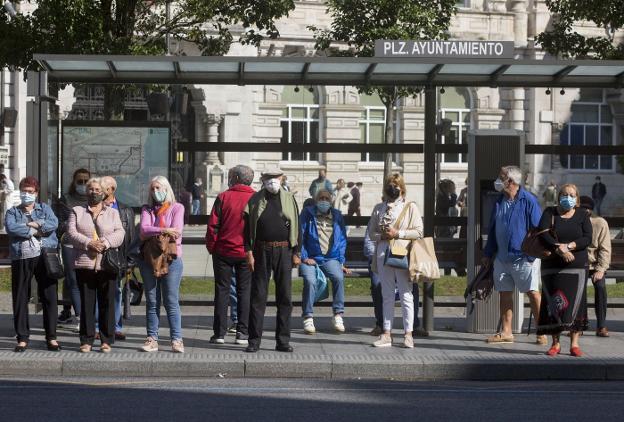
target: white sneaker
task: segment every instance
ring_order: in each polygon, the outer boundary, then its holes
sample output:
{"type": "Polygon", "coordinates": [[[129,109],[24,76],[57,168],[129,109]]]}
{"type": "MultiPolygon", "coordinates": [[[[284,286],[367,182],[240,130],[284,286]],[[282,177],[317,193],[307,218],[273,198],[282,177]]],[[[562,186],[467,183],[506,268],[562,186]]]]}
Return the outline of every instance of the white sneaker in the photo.
{"type": "Polygon", "coordinates": [[[380,336],[378,340],[373,343],[374,348],[375,347],[391,347],[392,345],[392,339],[390,334],[385,333],[380,336]]]}
{"type": "Polygon", "coordinates": [[[312,317],[308,317],[303,320],[303,328],[305,333],[310,335],[315,333],[316,331],[312,317]]]}
{"type": "Polygon", "coordinates": [[[171,344],[173,354],[174,353],[184,353],[184,348],[183,341],[181,340],[173,340],[171,344]]]}
{"type": "Polygon", "coordinates": [[[153,338],[151,337],[147,337],[145,341],[143,346],[141,348],[142,351],[149,352],[154,352],[158,351],[158,345],[157,341],[153,338]]]}
{"type": "Polygon", "coordinates": [[[332,322],[334,329],[338,332],[345,332],[345,328],[343,318],[341,314],[337,314],[332,317],[332,322]]]}

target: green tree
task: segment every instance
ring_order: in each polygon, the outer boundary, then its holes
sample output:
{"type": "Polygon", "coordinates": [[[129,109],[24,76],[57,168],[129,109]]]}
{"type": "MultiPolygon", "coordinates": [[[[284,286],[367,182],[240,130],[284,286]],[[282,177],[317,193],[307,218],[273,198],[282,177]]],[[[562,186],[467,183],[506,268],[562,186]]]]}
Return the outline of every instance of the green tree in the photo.
{"type": "MultiPolygon", "coordinates": [[[[294,0],[57,0],[23,0],[12,3],[36,3],[37,9],[30,15],[19,13],[13,18],[0,11],[0,68],[36,69],[37,63],[33,61],[33,53],[94,54],[155,55],[167,53],[166,36],[196,45],[202,55],[224,55],[236,39],[245,44],[258,45],[265,38],[275,38],[280,34],[274,22],[294,8],[294,0]],[[168,4],[170,13],[167,19],[168,4]]],[[[124,86],[114,85],[108,87],[111,92],[106,95],[105,110],[108,118],[113,111],[119,112],[121,94],[124,86]]]]}
{"type": "Polygon", "coordinates": [[[615,41],[615,35],[617,30],[624,28],[624,0],[546,0],[547,6],[553,16],[552,24],[546,31],[538,35],[537,40],[547,52],[565,58],[624,59],[624,45],[615,41]],[[604,30],[604,36],[590,36],[581,34],[575,30],[574,25],[581,21],[589,22],[604,30]]]}
{"type": "MultiPolygon", "coordinates": [[[[456,0],[422,0],[418,1],[398,0],[327,0],[327,11],[333,21],[328,29],[321,29],[314,26],[308,27],[313,31],[317,49],[329,51],[331,55],[359,57],[373,57],[375,40],[382,39],[426,40],[447,39],[450,22],[456,10],[456,0]],[[338,49],[345,45],[347,49],[338,49]]],[[[384,139],[385,144],[393,143],[394,138],[393,122],[395,118],[394,106],[399,98],[415,95],[418,88],[411,86],[358,86],[359,93],[370,94],[377,93],[386,108],[386,127],[384,139]]],[[[386,154],[384,162],[384,178],[391,174],[392,154],[386,154]]]]}

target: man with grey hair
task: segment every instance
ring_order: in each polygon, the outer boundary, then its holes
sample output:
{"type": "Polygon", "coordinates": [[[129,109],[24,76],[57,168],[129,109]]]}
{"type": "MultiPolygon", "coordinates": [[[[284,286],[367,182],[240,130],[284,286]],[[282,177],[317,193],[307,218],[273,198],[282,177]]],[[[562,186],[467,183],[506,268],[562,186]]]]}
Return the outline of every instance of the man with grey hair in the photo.
{"type": "MultiPolygon", "coordinates": [[[[528,295],[533,314],[538,319],[541,296],[539,292],[539,277],[537,277],[538,266],[534,263],[535,259],[522,253],[522,243],[529,229],[538,227],[541,216],[541,211],[537,198],[522,187],[522,170],[515,166],[505,166],[500,169],[499,176],[494,183],[494,188],[500,195],[491,213],[487,242],[484,252],[483,265],[493,265],[494,287],[499,293],[500,301],[500,307],[501,331],[486,339],[488,343],[513,343],[514,339],[512,331],[513,307],[513,294],[514,288],[528,295]]],[[[547,342],[545,336],[537,336],[537,344],[543,345],[547,342]]]]}
{"type": "Polygon", "coordinates": [[[115,340],[125,340],[126,336],[122,331],[123,326],[122,305],[122,293],[124,287],[121,282],[125,277],[127,270],[133,268],[135,264],[133,256],[130,252],[132,246],[138,239],[137,232],[135,226],[135,215],[133,209],[119,202],[116,197],[117,187],[116,180],[110,176],[105,176],[100,179],[101,187],[105,196],[104,200],[104,204],[115,209],[119,212],[120,217],[125,233],[124,241],[120,248],[121,254],[126,257],[122,270],[118,276],[117,285],[115,292],[115,340]]]}
{"type": "Polygon", "coordinates": [[[227,330],[227,311],[232,280],[235,273],[237,308],[236,344],[248,345],[248,326],[250,306],[251,282],[251,269],[247,262],[244,244],[244,226],[243,213],[249,199],[255,192],[251,186],[254,174],[250,166],[238,165],[228,171],[228,190],[219,194],[214,203],[210,216],[205,239],[207,248],[213,258],[213,265],[215,281],[213,332],[210,342],[214,344],[224,344],[227,330]]]}

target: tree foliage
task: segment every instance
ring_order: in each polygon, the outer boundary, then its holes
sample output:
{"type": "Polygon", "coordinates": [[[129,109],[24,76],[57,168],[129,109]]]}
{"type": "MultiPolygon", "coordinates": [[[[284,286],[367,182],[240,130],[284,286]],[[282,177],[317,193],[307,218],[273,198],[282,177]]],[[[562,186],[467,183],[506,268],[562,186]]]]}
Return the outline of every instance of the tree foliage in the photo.
{"type": "MultiPolygon", "coordinates": [[[[375,40],[382,39],[428,40],[447,39],[450,22],[456,11],[456,0],[424,0],[414,1],[380,0],[327,0],[327,11],[331,18],[331,26],[325,30],[312,26],[308,27],[313,31],[317,50],[330,51],[330,55],[358,57],[373,57],[375,40]],[[346,45],[347,49],[341,48],[346,45]]],[[[386,122],[385,143],[391,143],[393,138],[394,105],[398,98],[415,95],[418,91],[418,87],[410,86],[358,86],[359,93],[377,94],[386,107],[386,122]]],[[[386,154],[384,174],[388,176],[391,166],[391,154],[386,154]]]]}
{"type": "Polygon", "coordinates": [[[537,40],[545,50],[552,54],[567,58],[624,59],[624,45],[615,41],[616,31],[624,28],[624,0],[546,0],[547,6],[553,16],[552,27],[539,35],[537,40]],[[604,36],[590,36],[579,33],[574,27],[578,22],[589,22],[604,30],[604,36]]]}

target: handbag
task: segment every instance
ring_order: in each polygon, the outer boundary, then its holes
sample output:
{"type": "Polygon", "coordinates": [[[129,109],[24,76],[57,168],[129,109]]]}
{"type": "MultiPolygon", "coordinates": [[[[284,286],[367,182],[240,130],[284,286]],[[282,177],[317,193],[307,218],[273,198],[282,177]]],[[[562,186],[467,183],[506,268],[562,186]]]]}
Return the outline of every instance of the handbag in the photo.
{"type": "MultiPolygon", "coordinates": [[[[384,265],[400,269],[409,269],[409,254],[408,247],[397,245],[395,239],[391,239],[388,243],[384,257],[384,265]]],[[[406,203],[402,211],[394,225],[394,229],[398,230],[408,210],[411,203],[406,203]]]]}
{"type": "Polygon", "coordinates": [[[42,248],[41,251],[42,257],[44,261],[45,266],[48,277],[58,280],[64,277],[64,269],[62,261],[58,249],[54,248],[42,248]]]}
{"type": "Polygon", "coordinates": [[[143,283],[139,281],[134,269],[128,280],[128,285],[130,292],[130,304],[133,306],[137,306],[141,304],[143,294],[144,290],[143,283]]]}
{"type": "Polygon", "coordinates": [[[124,265],[123,262],[124,257],[118,248],[108,248],[103,253],[101,265],[103,271],[108,272],[114,274],[120,274],[123,270],[124,265]]]}
{"type": "Polygon", "coordinates": [[[410,278],[413,282],[417,282],[422,277],[432,280],[439,279],[440,277],[439,264],[435,252],[434,241],[432,237],[425,237],[427,238],[416,239],[411,242],[409,265],[410,278]]]}
{"type": "Polygon", "coordinates": [[[329,296],[327,280],[325,275],[321,269],[318,264],[315,267],[316,274],[315,289],[315,303],[323,300],[328,298],[329,296]]]}
{"type": "MultiPolygon", "coordinates": [[[[472,305],[478,300],[485,301],[491,296],[494,287],[493,270],[493,265],[481,266],[479,271],[475,277],[465,290],[464,297],[466,299],[470,296],[472,305]]],[[[475,307],[471,306],[470,313],[475,307]]]]}
{"type": "Polygon", "coordinates": [[[552,255],[552,251],[548,249],[541,238],[541,234],[551,231],[554,238],[557,238],[553,230],[554,226],[554,214],[552,214],[551,225],[548,229],[540,230],[537,228],[530,229],[523,240],[521,247],[523,253],[528,256],[541,259],[549,259],[552,255]]]}

